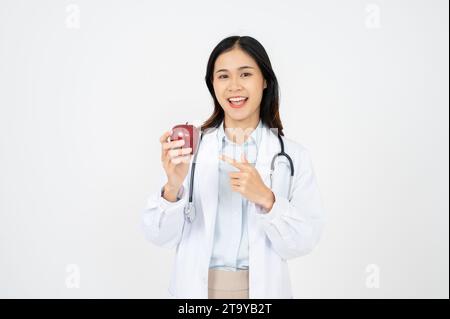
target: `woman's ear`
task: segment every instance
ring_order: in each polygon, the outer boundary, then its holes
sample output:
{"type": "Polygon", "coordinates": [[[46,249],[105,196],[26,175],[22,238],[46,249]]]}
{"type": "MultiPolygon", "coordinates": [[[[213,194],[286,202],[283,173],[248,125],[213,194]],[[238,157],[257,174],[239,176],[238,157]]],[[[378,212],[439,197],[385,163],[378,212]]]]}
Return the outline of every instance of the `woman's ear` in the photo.
{"type": "Polygon", "coordinates": [[[267,87],[267,83],[265,79],[264,82],[264,87],[262,88],[266,89],[267,87]]]}

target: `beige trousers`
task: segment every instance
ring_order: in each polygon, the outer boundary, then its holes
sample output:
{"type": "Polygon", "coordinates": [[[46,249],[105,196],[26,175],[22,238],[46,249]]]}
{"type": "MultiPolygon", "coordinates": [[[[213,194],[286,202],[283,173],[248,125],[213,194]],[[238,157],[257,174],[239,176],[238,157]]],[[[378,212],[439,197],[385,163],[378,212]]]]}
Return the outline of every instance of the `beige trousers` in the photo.
{"type": "Polygon", "coordinates": [[[249,299],[249,270],[227,271],[223,270],[209,269],[208,290],[208,299],[249,299]]]}

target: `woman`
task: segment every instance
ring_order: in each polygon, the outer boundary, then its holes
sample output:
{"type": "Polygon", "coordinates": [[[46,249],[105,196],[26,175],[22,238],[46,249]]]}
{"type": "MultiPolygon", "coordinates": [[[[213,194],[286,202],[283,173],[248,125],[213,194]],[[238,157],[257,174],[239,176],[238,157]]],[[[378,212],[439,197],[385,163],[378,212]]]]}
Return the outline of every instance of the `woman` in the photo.
{"type": "Polygon", "coordinates": [[[170,141],[171,130],[161,135],[162,153],[161,157],[167,181],[160,191],[152,195],[143,214],[143,228],[148,240],[158,245],[171,248],[176,246],[176,256],[169,291],[174,298],[292,298],[287,260],[309,253],[318,242],[324,223],[324,213],[309,154],[303,146],[284,137],[279,111],[278,84],[268,56],[262,45],[252,37],[231,36],[221,41],[213,50],[208,61],[205,81],[214,101],[214,111],[210,118],[201,126],[202,138],[197,150],[197,159],[191,162],[191,148],[183,148],[184,140],[170,141]],[[195,161],[193,188],[193,204],[196,212],[194,220],[185,219],[184,209],[189,200],[192,166],[195,161]],[[283,149],[290,157],[276,157],[272,183],[270,173],[272,160],[283,149]],[[293,170],[292,180],[290,166],[293,170]]]}

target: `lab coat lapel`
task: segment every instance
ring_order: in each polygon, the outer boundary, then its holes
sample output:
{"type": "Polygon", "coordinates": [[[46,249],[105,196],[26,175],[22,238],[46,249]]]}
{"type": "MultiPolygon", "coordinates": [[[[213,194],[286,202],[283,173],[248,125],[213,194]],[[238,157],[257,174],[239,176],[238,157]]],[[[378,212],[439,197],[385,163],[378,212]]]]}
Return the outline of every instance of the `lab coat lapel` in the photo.
{"type": "Polygon", "coordinates": [[[218,202],[218,186],[219,176],[218,163],[219,159],[218,144],[216,130],[215,130],[205,134],[201,143],[197,159],[196,170],[196,180],[195,187],[200,190],[198,192],[194,191],[195,195],[193,196],[201,196],[200,200],[202,208],[205,225],[205,231],[208,241],[211,242],[214,231],[214,226],[218,202]]]}
{"type": "MultiPolygon", "coordinates": [[[[278,140],[276,136],[268,127],[264,126],[259,149],[257,159],[255,166],[264,183],[268,187],[270,187],[270,165],[273,157],[276,153],[280,151],[278,140]]],[[[249,201],[248,205],[249,235],[249,242],[252,243],[255,239],[258,234],[258,229],[255,227],[258,220],[257,215],[257,209],[254,203],[249,201]]]]}
{"type": "Polygon", "coordinates": [[[277,134],[276,129],[269,129],[268,127],[264,127],[264,132],[262,136],[261,141],[260,149],[258,153],[257,161],[255,167],[258,171],[262,179],[268,188],[270,186],[270,168],[272,160],[276,154],[280,152],[281,150],[280,144],[276,134],[277,134]]]}
{"type": "Polygon", "coordinates": [[[270,183],[270,165],[274,152],[275,152],[272,138],[273,136],[269,128],[265,127],[262,131],[262,135],[256,163],[255,167],[258,171],[262,179],[268,187],[270,183]]]}

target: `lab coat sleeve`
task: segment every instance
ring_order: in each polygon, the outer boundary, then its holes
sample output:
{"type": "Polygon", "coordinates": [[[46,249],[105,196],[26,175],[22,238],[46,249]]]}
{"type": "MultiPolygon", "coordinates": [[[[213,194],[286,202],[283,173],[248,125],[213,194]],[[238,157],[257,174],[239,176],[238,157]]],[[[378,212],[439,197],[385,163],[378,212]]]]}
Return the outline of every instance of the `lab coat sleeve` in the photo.
{"type": "Polygon", "coordinates": [[[151,195],[143,212],[142,217],[142,226],[146,239],[159,246],[167,248],[173,248],[177,246],[181,239],[184,225],[184,208],[188,200],[188,194],[186,180],[185,180],[178,194],[179,201],[173,202],[168,201],[161,196],[161,191],[158,192],[151,195]]]}
{"type": "Polygon", "coordinates": [[[308,254],[315,247],[319,240],[325,223],[325,213],[322,205],[319,191],[308,150],[302,147],[298,155],[300,159],[296,164],[293,185],[292,196],[290,201],[285,197],[274,191],[275,201],[271,210],[267,213],[261,206],[256,205],[261,224],[272,245],[273,249],[284,259],[290,259],[308,254]]]}

